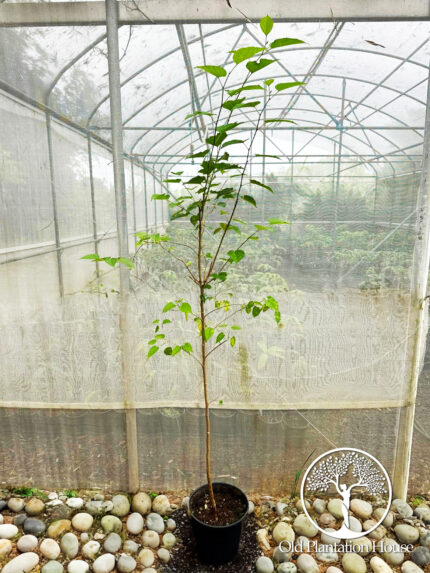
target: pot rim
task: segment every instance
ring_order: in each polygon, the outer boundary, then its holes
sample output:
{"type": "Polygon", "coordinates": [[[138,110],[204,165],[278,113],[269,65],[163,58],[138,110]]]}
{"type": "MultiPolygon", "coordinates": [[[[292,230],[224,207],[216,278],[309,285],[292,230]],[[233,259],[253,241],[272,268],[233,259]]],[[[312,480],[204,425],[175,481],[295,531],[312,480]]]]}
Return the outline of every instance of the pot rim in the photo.
{"type": "Polygon", "coordinates": [[[239,492],[246,500],[247,506],[243,514],[239,519],[232,523],[227,525],[216,525],[208,524],[202,521],[196,517],[192,509],[191,501],[195,494],[204,488],[208,488],[208,483],[204,484],[193,490],[190,495],[189,502],[190,514],[193,519],[200,524],[208,528],[218,530],[223,529],[227,529],[234,526],[239,524],[247,516],[249,508],[249,501],[247,496],[244,491],[237,486],[233,484],[226,482],[222,482],[218,481],[216,482],[212,482],[212,486],[219,485],[227,486],[239,492]]]}

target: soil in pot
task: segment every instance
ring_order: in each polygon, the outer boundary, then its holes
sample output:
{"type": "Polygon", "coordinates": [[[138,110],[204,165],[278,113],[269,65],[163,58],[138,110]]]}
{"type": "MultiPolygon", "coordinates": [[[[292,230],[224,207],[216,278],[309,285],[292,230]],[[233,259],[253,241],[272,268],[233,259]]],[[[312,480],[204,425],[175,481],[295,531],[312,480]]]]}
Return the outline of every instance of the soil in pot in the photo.
{"type": "Polygon", "coordinates": [[[232,492],[223,490],[214,492],[217,510],[215,515],[210,500],[209,494],[207,493],[193,504],[193,513],[196,518],[206,524],[214,526],[226,526],[232,524],[241,519],[244,513],[247,509],[242,499],[232,492]]]}

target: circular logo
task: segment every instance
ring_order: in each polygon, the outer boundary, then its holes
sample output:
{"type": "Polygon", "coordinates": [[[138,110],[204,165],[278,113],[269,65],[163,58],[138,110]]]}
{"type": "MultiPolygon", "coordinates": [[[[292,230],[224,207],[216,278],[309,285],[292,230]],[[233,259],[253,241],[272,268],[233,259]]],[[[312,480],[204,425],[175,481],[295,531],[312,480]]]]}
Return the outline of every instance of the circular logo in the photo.
{"type": "Polygon", "coordinates": [[[338,448],[326,452],[314,460],[305,473],[301,485],[301,499],[303,509],[307,517],[320,531],[338,539],[355,539],[371,533],[384,521],[390,509],[392,497],[392,488],[388,473],[380,462],[370,454],[362,450],[353,448],[338,448]],[[354,531],[351,525],[349,514],[352,494],[356,496],[365,495],[387,494],[387,505],[381,518],[372,528],[365,531],[354,531]],[[336,530],[325,530],[313,519],[306,508],[305,497],[311,493],[318,494],[318,492],[332,499],[340,499],[340,508],[343,518],[343,522],[340,528],[336,530]]]}

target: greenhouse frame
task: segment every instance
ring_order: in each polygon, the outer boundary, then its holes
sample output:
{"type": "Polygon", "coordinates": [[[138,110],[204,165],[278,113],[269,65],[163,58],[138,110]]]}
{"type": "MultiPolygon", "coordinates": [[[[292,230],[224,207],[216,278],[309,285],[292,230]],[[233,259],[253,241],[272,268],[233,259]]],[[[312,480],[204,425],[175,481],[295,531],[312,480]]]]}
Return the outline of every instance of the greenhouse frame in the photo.
{"type": "MultiPolygon", "coordinates": [[[[196,66],[233,64],[229,52],[247,44],[264,45],[257,22],[269,13],[281,35],[305,41],[278,51],[276,65],[258,78],[287,78],[304,84],[279,95],[267,113],[285,120],[260,130],[248,175],[280,190],[280,201],[249,185],[254,197],[262,201],[253,222],[282,214],[290,223],[254,276],[263,283],[270,273],[287,319],[282,332],[246,331],[237,353],[223,356],[211,366],[215,475],[239,481],[247,491],[279,492],[290,484],[308,454],[346,445],[370,451],[383,462],[392,479],[395,497],[404,499],[411,488],[430,492],[428,472],[430,383],[426,362],[430,220],[430,98],[429,93],[430,5],[419,0],[332,1],[168,0],[21,2],[0,2],[0,179],[2,222],[0,233],[1,336],[0,369],[0,425],[6,447],[1,453],[0,482],[5,486],[37,482],[42,487],[104,487],[135,492],[141,487],[167,490],[191,488],[204,480],[204,454],[199,436],[203,426],[203,398],[194,366],[183,360],[175,364],[165,357],[146,362],[147,330],[178,282],[147,249],[148,264],[164,272],[160,286],[145,267],[137,288],[124,265],[111,269],[81,259],[89,253],[126,258],[136,253],[136,233],[183,227],[173,220],[167,204],[150,200],[153,193],[177,194],[179,187],[171,178],[181,168],[191,177],[197,172],[191,154],[201,151],[211,121],[195,112],[213,110],[221,97],[218,82],[196,66]]],[[[232,130],[243,137],[255,126],[254,112],[238,111],[242,123],[232,130]]],[[[244,159],[236,145],[230,156],[244,159]]]]}

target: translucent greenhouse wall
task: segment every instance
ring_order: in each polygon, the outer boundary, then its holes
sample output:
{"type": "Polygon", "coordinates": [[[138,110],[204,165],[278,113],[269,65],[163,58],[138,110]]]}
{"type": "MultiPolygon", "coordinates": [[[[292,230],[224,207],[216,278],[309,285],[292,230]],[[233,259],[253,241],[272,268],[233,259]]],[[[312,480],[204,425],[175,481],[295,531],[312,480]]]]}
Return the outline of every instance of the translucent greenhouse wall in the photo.
{"type": "MultiPolygon", "coordinates": [[[[404,434],[404,412],[412,406],[411,387],[422,364],[420,330],[425,330],[424,302],[417,295],[417,279],[426,276],[422,214],[428,215],[428,161],[423,141],[428,55],[427,24],[418,23],[414,40],[421,48],[412,63],[404,56],[408,82],[394,72],[381,100],[373,96],[344,130],[343,148],[338,132],[309,147],[313,132],[269,132],[256,141],[256,152],[284,153],[282,170],[260,160],[250,166],[250,175],[262,178],[279,193],[275,202],[251,185],[247,191],[260,203],[257,211],[250,206],[238,215],[259,223],[272,216],[284,216],[292,223],[254,252],[236,280],[246,298],[275,293],[284,316],[282,329],[243,319],[237,352],[221,352],[210,364],[209,377],[213,425],[214,475],[241,484],[245,489],[276,493],[287,492],[307,455],[342,446],[362,448],[379,458],[393,477],[404,434]],[[387,103],[400,89],[414,93],[406,102],[387,103]],[[364,123],[368,113],[376,113],[379,136],[364,123]],[[388,106],[389,117],[379,110],[388,106]]],[[[48,110],[38,105],[41,89],[35,77],[13,72],[16,48],[9,30],[0,28],[3,61],[0,97],[1,206],[0,251],[0,324],[1,332],[0,371],[0,483],[44,487],[107,487],[126,490],[130,485],[130,466],[137,462],[139,485],[147,489],[187,489],[204,481],[204,426],[203,399],[197,366],[187,358],[145,357],[153,323],[167,300],[192,294],[174,266],[155,248],[140,251],[125,308],[121,302],[118,270],[81,260],[88,253],[118,256],[117,216],[106,75],[105,38],[80,66],[78,80],[63,74],[48,110]],[[95,109],[89,93],[95,85],[104,101],[95,109]]],[[[183,156],[200,145],[181,122],[191,107],[186,69],[173,26],[135,26],[129,40],[125,28],[120,31],[123,48],[123,112],[137,132],[124,130],[124,165],[129,247],[133,254],[136,231],[153,230],[187,233],[185,225],[169,222],[168,210],[150,196],[166,190],[165,177],[177,167],[193,175],[196,169],[183,156]],[[164,39],[163,54],[137,88],[124,80],[142,66],[142,53],[155,58],[145,37],[164,39]],[[164,131],[143,129],[160,123],[170,138],[164,143],[164,131]],[[164,92],[166,78],[178,87],[164,92]],[[138,140],[140,127],[148,136],[138,140]],[[136,100],[141,88],[144,102],[136,100]],[[147,102],[158,104],[155,113],[147,102]]],[[[343,76],[351,62],[343,52],[356,42],[354,26],[348,24],[319,73],[327,76],[310,93],[323,93],[322,100],[332,115],[339,112],[343,76]]],[[[425,361],[419,385],[410,486],[415,491],[429,492],[428,470],[423,460],[429,445],[429,378],[425,361]]],[[[349,82],[346,97],[357,103],[379,79],[377,71],[385,55],[355,54],[355,64],[366,78],[349,82]]],[[[232,31],[209,25],[203,30],[210,40],[207,57],[215,58],[232,40],[232,31]]],[[[308,93],[302,96],[307,105],[297,105],[297,120],[323,130],[318,108],[308,93]]],[[[311,45],[321,45],[333,24],[303,24],[303,32],[311,45]]],[[[64,40],[69,47],[83,37],[88,44],[105,31],[72,28],[64,40]]],[[[200,65],[195,24],[184,28],[192,62],[200,65]]],[[[54,31],[25,32],[45,48],[55,43],[54,31]]],[[[289,64],[313,61],[306,52],[289,54],[289,64]]],[[[379,29],[378,34],[412,34],[405,23],[391,30],[379,29]]],[[[210,93],[204,77],[198,77],[197,91],[210,93]]],[[[59,72],[52,64],[50,83],[59,72]]]]}

